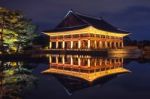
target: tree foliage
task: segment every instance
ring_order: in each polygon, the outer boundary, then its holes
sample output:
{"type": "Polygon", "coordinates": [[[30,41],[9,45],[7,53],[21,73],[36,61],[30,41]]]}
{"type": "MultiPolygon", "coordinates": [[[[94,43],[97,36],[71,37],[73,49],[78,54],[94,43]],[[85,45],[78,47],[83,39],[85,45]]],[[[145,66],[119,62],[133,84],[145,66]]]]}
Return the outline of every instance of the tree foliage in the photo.
{"type": "Polygon", "coordinates": [[[12,10],[0,7],[0,28],[1,32],[3,29],[3,41],[4,45],[10,47],[8,48],[17,51],[15,52],[20,52],[23,48],[31,44],[31,42],[35,35],[36,26],[33,24],[32,24],[31,20],[25,18],[23,14],[20,11],[12,10]]]}

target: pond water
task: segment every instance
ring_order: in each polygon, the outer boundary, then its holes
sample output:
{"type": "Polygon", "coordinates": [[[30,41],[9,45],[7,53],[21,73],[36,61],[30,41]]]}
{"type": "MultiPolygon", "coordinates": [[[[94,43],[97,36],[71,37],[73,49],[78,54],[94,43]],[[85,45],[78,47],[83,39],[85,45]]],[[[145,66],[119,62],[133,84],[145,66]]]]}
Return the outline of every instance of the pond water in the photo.
{"type": "Polygon", "coordinates": [[[118,55],[104,56],[76,55],[65,55],[50,54],[35,56],[29,59],[24,59],[2,60],[1,58],[0,65],[1,65],[0,70],[0,99],[60,99],[58,98],[65,99],[112,99],[120,98],[123,99],[150,99],[150,55],[144,56],[146,55],[139,56],[133,55],[127,56],[129,55],[118,55]]]}

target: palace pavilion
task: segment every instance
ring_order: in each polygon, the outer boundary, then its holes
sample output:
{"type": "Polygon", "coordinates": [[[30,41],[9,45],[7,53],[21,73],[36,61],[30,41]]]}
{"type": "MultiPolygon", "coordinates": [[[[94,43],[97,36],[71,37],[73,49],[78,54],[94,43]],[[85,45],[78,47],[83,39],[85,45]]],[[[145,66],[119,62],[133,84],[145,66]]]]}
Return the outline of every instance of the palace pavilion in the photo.
{"type": "Polygon", "coordinates": [[[122,49],[124,46],[123,39],[124,37],[129,35],[129,32],[126,31],[119,28],[115,27],[107,22],[102,18],[97,18],[85,15],[78,12],[73,12],[75,11],[70,10],[64,18],[55,28],[51,30],[44,31],[42,32],[50,37],[49,45],[49,49],[52,50],[77,50],[82,51],[87,50],[91,50],[110,49],[122,49]]]}

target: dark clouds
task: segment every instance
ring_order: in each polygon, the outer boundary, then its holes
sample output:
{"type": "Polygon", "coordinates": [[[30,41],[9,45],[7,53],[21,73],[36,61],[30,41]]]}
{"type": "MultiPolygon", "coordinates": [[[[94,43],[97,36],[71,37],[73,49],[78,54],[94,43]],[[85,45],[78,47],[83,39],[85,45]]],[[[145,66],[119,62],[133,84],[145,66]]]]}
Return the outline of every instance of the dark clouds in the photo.
{"type": "Polygon", "coordinates": [[[0,0],[0,6],[2,6],[10,8],[22,10],[28,18],[32,18],[33,21],[38,24],[40,28],[38,29],[42,30],[45,29],[50,28],[58,23],[63,17],[67,12],[69,9],[73,9],[80,12],[94,16],[98,16],[96,17],[102,16],[107,20],[113,24],[129,31],[132,32],[132,38],[139,39],[139,40],[144,39],[150,39],[150,12],[150,0],[0,0]]]}

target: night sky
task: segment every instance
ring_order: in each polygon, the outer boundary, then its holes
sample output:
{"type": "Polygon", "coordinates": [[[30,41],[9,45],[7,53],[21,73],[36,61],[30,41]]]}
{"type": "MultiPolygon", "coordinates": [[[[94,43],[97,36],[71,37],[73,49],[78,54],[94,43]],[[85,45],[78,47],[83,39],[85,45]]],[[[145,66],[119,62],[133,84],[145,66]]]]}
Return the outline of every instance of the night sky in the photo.
{"type": "Polygon", "coordinates": [[[72,9],[75,11],[81,12],[81,13],[97,17],[101,17],[115,26],[119,27],[133,33],[129,36],[133,39],[142,40],[150,40],[150,0],[0,0],[0,6],[13,9],[20,10],[27,16],[25,17],[32,19],[34,23],[38,25],[39,27],[39,31],[47,30],[52,28],[60,22],[68,11],[68,10],[72,9]]]}

